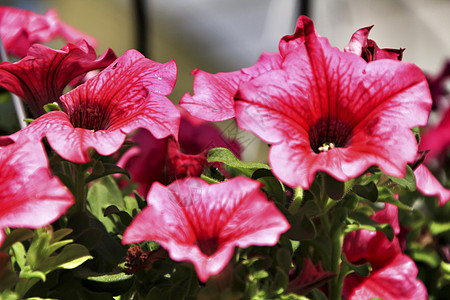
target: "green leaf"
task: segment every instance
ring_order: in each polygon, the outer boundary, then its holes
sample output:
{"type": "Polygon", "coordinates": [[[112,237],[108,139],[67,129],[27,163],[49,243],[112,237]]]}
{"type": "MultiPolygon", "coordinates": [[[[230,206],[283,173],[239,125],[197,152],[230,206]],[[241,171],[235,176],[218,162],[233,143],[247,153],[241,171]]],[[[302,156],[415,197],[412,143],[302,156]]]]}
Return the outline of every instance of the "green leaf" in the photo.
{"type": "Polygon", "coordinates": [[[86,261],[93,258],[89,253],[89,252],[85,246],[78,244],[71,244],[64,247],[62,251],[57,256],[53,256],[47,259],[43,264],[44,265],[39,266],[39,269],[46,273],[54,270],[59,268],[66,269],[72,269],[78,267],[86,261]]]}
{"type": "Polygon", "coordinates": [[[406,174],[404,178],[399,178],[391,176],[386,176],[395,183],[401,186],[402,187],[406,188],[411,191],[415,191],[416,189],[416,181],[415,177],[414,172],[411,168],[412,167],[407,166],[406,170],[406,174]]]}
{"type": "Polygon", "coordinates": [[[0,299],[3,300],[19,300],[20,298],[18,294],[14,292],[7,290],[5,290],[0,293],[0,299]]]}
{"type": "Polygon", "coordinates": [[[316,235],[316,230],[314,224],[306,214],[307,210],[299,209],[297,213],[293,214],[289,213],[287,209],[282,206],[277,206],[285,216],[291,226],[289,230],[282,235],[291,240],[297,241],[314,239],[316,235]]]}
{"type": "Polygon", "coordinates": [[[396,198],[392,192],[392,191],[385,187],[382,187],[378,189],[379,197],[378,196],[378,201],[392,204],[396,206],[400,209],[407,211],[413,211],[412,207],[409,206],[400,201],[396,198]]]}
{"type": "Polygon", "coordinates": [[[34,270],[50,255],[47,251],[49,245],[52,237],[52,231],[46,228],[40,228],[35,230],[33,240],[28,250],[26,263],[34,270]]]}
{"type": "Polygon", "coordinates": [[[334,200],[338,200],[342,198],[344,194],[345,190],[345,183],[338,180],[328,174],[324,172],[322,172],[322,176],[324,176],[325,191],[329,198],[330,198],[334,200]]]}
{"type": "Polygon", "coordinates": [[[141,209],[139,208],[137,200],[134,197],[130,196],[124,196],[123,200],[125,204],[126,210],[130,215],[134,217],[141,209]]]}
{"type": "Polygon", "coordinates": [[[350,270],[344,273],[347,275],[353,272],[354,272],[358,275],[364,277],[368,277],[372,268],[369,262],[367,262],[361,265],[355,265],[351,263],[347,260],[345,255],[342,252],[341,257],[341,258],[343,265],[342,270],[344,270],[344,268],[350,270]]]}
{"type": "Polygon", "coordinates": [[[46,250],[46,255],[49,256],[56,251],[61,248],[68,244],[72,243],[74,241],[70,239],[66,240],[59,241],[49,245],[46,250]]]}
{"type": "Polygon", "coordinates": [[[362,213],[354,212],[349,214],[347,221],[349,223],[346,227],[345,232],[347,233],[352,231],[361,229],[365,229],[373,231],[380,231],[385,234],[389,241],[392,241],[394,237],[394,232],[392,226],[389,224],[380,224],[372,219],[368,216],[362,213]]]}
{"type": "Polygon", "coordinates": [[[51,241],[51,243],[53,243],[57,242],[61,240],[65,237],[73,232],[73,229],[69,228],[62,228],[54,232],[51,241]]]}
{"type": "Polygon", "coordinates": [[[352,191],[357,194],[357,195],[366,199],[367,199],[372,202],[376,202],[378,198],[378,191],[377,187],[373,181],[371,181],[365,185],[356,185],[352,187],[352,191]]]}
{"type": "Polygon", "coordinates": [[[440,263],[440,267],[441,273],[442,271],[445,275],[449,276],[450,274],[450,263],[447,263],[443,261],[441,261],[440,263]]]}
{"type": "Polygon", "coordinates": [[[118,229],[116,224],[114,220],[109,217],[104,217],[104,211],[107,207],[111,205],[115,205],[120,210],[125,210],[125,204],[122,197],[121,193],[115,181],[111,176],[107,176],[96,182],[92,184],[88,192],[87,198],[88,202],[88,209],[97,219],[101,221],[109,233],[115,233],[118,229]]]}
{"type": "Polygon", "coordinates": [[[206,176],[208,175],[202,174],[201,174],[200,178],[206,181],[206,182],[210,184],[215,183],[221,182],[213,178],[206,176]]]}
{"type": "Polygon", "coordinates": [[[429,225],[430,233],[433,235],[437,235],[450,231],[450,222],[441,223],[439,222],[433,222],[435,221],[431,222],[430,227],[429,225]]]}
{"type": "Polygon", "coordinates": [[[22,269],[25,267],[27,258],[26,251],[22,243],[18,242],[14,244],[11,247],[14,253],[14,257],[13,257],[17,264],[19,265],[20,269],[22,269]]]}
{"type": "Polygon", "coordinates": [[[96,227],[92,226],[82,230],[76,238],[76,243],[84,245],[87,249],[91,250],[95,248],[101,241],[103,234],[102,230],[96,227]]]}
{"type": "Polygon", "coordinates": [[[113,273],[103,274],[95,273],[85,268],[81,268],[77,273],[77,277],[83,278],[83,284],[90,288],[92,290],[99,292],[108,292],[114,295],[119,295],[124,293],[128,291],[131,287],[134,281],[134,275],[129,275],[122,272],[121,271],[113,273]]]}
{"type": "Polygon", "coordinates": [[[238,160],[230,150],[225,148],[214,148],[210,150],[208,157],[208,162],[211,163],[216,162],[220,162],[226,164],[226,165],[238,170],[248,177],[252,176],[253,172],[259,169],[266,169],[270,170],[270,167],[268,165],[261,163],[249,163],[238,160]]]}
{"type": "Polygon", "coordinates": [[[16,228],[18,229],[13,229],[6,237],[2,245],[1,246],[0,251],[4,252],[15,243],[24,241],[25,240],[30,239],[32,238],[34,234],[32,230],[31,229],[23,228],[16,228]]]}
{"type": "Polygon", "coordinates": [[[44,105],[43,107],[46,112],[55,111],[61,111],[61,109],[57,103],[55,102],[51,103],[49,103],[44,105]]]}
{"type": "Polygon", "coordinates": [[[411,129],[414,134],[415,138],[416,138],[417,144],[419,144],[421,139],[420,134],[420,127],[415,127],[411,129]]]}
{"type": "Polygon", "coordinates": [[[409,246],[410,253],[409,257],[410,256],[413,260],[422,262],[422,263],[426,264],[432,268],[436,268],[439,266],[440,262],[440,258],[438,254],[433,250],[422,246],[417,243],[411,243],[410,248],[409,246]]]}
{"type": "Polygon", "coordinates": [[[134,219],[125,211],[120,211],[115,205],[111,205],[107,207],[104,212],[104,216],[106,217],[110,215],[118,215],[123,225],[127,227],[131,222],[134,219]]]}
{"type": "Polygon", "coordinates": [[[257,280],[261,279],[266,278],[269,276],[268,272],[264,270],[259,270],[249,275],[249,279],[250,281],[257,280]]]}
{"type": "Polygon", "coordinates": [[[99,178],[114,174],[122,174],[126,176],[130,179],[130,175],[129,172],[112,163],[108,163],[100,161],[96,161],[94,165],[92,173],[85,179],[86,183],[88,183],[99,178]],[[98,165],[101,164],[101,166],[98,165]]]}
{"type": "Polygon", "coordinates": [[[46,276],[43,272],[39,271],[33,271],[28,267],[24,269],[23,269],[20,274],[19,277],[24,279],[28,279],[35,278],[42,280],[44,283],[46,280],[46,276]]]}
{"type": "Polygon", "coordinates": [[[253,173],[251,178],[259,181],[263,183],[263,187],[262,188],[269,196],[272,195],[274,196],[278,203],[285,204],[286,202],[286,195],[284,185],[274,176],[270,170],[266,169],[258,169],[253,173]]]}
{"type": "Polygon", "coordinates": [[[320,290],[316,288],[311,291],[311,292],[313,296],[313,298],[311,299],[318,300],[328,300],[328,297],[320,290]]]}

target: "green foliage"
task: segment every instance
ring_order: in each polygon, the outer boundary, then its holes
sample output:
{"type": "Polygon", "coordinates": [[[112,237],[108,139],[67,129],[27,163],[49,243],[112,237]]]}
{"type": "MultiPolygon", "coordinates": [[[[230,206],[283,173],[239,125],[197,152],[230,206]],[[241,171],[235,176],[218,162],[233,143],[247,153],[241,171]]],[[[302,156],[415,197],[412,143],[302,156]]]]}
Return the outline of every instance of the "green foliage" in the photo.
{"type": "Polygon", "coordinates": [[[54,232],[51,227],[46,227],[35,230],[31,237],[29,230],[19,229],[15,229],[8,235],[7,239],[8,243],[4,244],[2,248],[3,252],[9,250],[13,256],[11,261],[13,269],[19,274],[20,281],[12,281],[10,286],[6,287],[7,293],[11,292],[19,298],[25,296],[30,289],[40,281],[46,282],[48,274],[58,269],[73,269],[93,258],[85,247],[81,245],[73,243],[72,239],[64,239],[71,231],[66,229],[62,229],[54,232]],[[28,243],[26,239],[32,239],[28,243]]]}
{"type": "Polygon", "coordinates": [[[214,148],[210,150],[208,157],[208,162],[211,163],[216,162],[220,162],[234,169],[244,175],[251,178],[254,172],[259,169],[265,169],[270,170],[270,167],[268,165],[261,163],[253,163],[243,162],[239,160],[235,157],[231,151],[225,148],[214,148]]]}

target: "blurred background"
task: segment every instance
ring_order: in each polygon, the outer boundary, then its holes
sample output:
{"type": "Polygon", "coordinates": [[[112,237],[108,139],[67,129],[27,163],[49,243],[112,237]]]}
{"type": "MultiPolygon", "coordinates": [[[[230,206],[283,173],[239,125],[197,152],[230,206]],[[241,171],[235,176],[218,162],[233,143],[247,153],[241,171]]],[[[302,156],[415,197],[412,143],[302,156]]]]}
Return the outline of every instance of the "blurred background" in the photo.
{"type": "MultiPolygon", "coordinates": [[[[362,27],[375,24],[370,36],[380,47],[395,48],[406,48],[403,59],[414,63],[430,74],[439,72],[446,59],[450,57],[450,0],[242,0],[238,1],[226,0],[76,0],[0,0],[0,4],[28,9],[43,14],[51,7],[56,9],[63,21],[98,39],[99,43],[98,54],[111,47],[119,56],[130,48],[138,49],[151,59],[162,63],[175,58],[178,66],[178,82],[170,97],[176,104],[185,92],[192,92],[192,69],[199,68],[212,73],[236,70],[253,65],[263,51],[276,52],[281,37],[294,31],[296,20],[300,14],[306,14],[312,18],[320,35],[327,37],[332,45],[342,49],[348,42],[353,32],[362,27]]],[[[264,161],[267,147],[247,133],[230,130],[230,123],[220,124],[229,135],[234,135],[243,142],[246,149],[244,159],[264,161]]]]}

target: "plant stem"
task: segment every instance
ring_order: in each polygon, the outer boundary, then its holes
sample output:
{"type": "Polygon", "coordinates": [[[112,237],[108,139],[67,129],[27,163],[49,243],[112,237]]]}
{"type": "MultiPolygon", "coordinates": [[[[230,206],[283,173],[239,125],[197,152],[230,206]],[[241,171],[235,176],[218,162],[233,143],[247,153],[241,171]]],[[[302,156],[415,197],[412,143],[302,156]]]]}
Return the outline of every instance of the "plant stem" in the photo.
{"type": "Polygon", "coordinates": [[[298,210],[301,205],[303,198],[303,190],[301,187],[297,187],[295,190],[294,198],[288,210],[291,214],[295,214],[298,210]]]}
{"type": "Polygon", "coordinates": [[[332,227],[331,238],[331,272],[336,274],[337,276],[333,278],[330,283],[330,300],[337,300],[341,299],[342,287],[343,282],[343,278],[341,278],[340,269],[342,249],[344,235],[341,227],[333,229],[332,227]]]}
{"type": "Polygon", "coordinates": [[[79,164],[75,164],[73,168],[74,172],[74,191],[73,191],[76,203],[75,202],[76,211],[84,211],[86,208],[86,196],[85,171],[84,166],[79,164]]]}

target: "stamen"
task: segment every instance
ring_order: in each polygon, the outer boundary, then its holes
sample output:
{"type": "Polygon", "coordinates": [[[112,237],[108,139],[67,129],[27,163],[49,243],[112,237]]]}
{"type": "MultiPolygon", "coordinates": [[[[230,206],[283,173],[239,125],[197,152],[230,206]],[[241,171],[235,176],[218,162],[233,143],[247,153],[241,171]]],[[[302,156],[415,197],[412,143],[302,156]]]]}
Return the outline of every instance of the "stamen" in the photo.
{"type": "Polygon", "coordinates": [[[322,146],[317,149],[321,152],[327,152],[329,150],[333,149],[335,146],[335,144],[331,142],[329,143],[324,143],[323,146],[322,146]]]}
{"type": "Polygon", "coordinates": [[[352,127],[345,121],[335,116],[324,116],[311,125],[309,132],[309,138],[311,149],[316,153],[326,152],[336,147],[348,147],[353,133],[352,127]]]}

